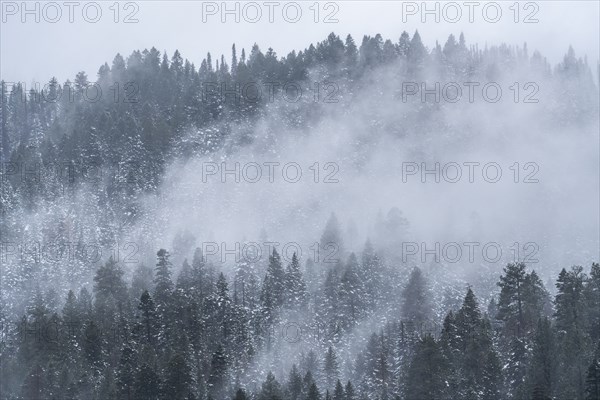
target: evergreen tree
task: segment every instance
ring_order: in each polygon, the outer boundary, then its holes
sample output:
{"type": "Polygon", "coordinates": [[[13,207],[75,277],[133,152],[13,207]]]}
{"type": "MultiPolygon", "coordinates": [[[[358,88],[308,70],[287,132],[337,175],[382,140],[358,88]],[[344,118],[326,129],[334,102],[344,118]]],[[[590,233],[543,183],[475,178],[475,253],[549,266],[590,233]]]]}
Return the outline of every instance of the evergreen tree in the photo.
{"type": "Polygon", "coordinates": [[[183,400],[187,399],[190,393],[192,380],[191,374],[185,358],[182,354],[175,354],[171,359],[168,364],[165,375],[165,380],[163,390],[164,396],[176,400],[183,400]]]}
{"type": "Polygon", "coordinates": [[[295,364],[291,368],[289,375],[287,387],[287,391],[289,395],[291,400],[300,400],[302,392],[302,378],[295,364]]]}
{"type": "Polygon", "coordinates": [[[584,323],[583,319],[585,312],[583,292],[586,277],[581,266],[574,266],[567,272],[564,268],[560,273],[556,284],[557,292],[555,299],[555,312],[558,348],[560,349],[559,358],[559,377],[556,387],[556,395],[562,398],[584,398],[584,389],[585,373],[587,366],[584,354],[586,343],[586,336],[584,332],[584,323]]]}
{"type": "Polygon", "coordinates": [[[342,241],[341,228],[335,213],[332,213],[327,222],[320,240],[319,252],[321,257],[319,261],[326,263],[333,263],[338,261],[344,253],[343,245],[342,241]]]}
{"type": "Polygon", "coordinates": [[[453,319],[450,315],[444,323],[444,331],[442,335],[442,346],[447,349],[446,353],[451,355],[451,363],[450,368],[455,369],[455,373],[451,374],[454,381],[450,383],[451,397],[468,398],[477,398],[481,392],[482,398],[491,399],[498,398],[501,380],[501,366],[496,352],[493,346],[489,321],[483,318],[473,291],[469,287],[461,308],[453,319]]]}
{"type": "Polygon", "coordinates": [[[600,341],[599,343],[595,355],[587,371],[586,382],[585,390],[586,400],[596,400],[600,399],[600,341]]]}
{"type": "Polygon", "coordinates": [[[445,385],[445,375],[447,367],[445,359],[438,344],[431,335],[427,335],[418,342],[414,356],[410,364],[407,383],[406,394],[406,398],[411,399],[439,399],[446,398],[445,385]]]}
{"type": "Polygon", "coordinates": [[[345,395],[343,386],[340,381],[338,378],[332,398],[334,400],[345,400],[345,395]]]}
{"type": "Polygon", "coordinates": [[[383,278],[381,268],[381,263],[369,239],[367,240],[362,254],[361,269],[359,275],[361,281],[365,289],[366,301],[365,301],[367,309],[374,310],[378,302],[382,298],[381,290],[383,278]]]}
{"type": "Polygon", "coordinates": [[[355,392],[353,387],[350,381],[348,381],[345,388],[345,400],[355,400],[355,392]]]}
{"type": "Polygon", "coordinates": [[[318,388],[316,384],[313,382],[310,386],[307,393],[306,400],[321,400],[321,396],[318,388]]]}
{"type": "Polygon", "coordinates": [[[95,284],[94,288],[95,298],[95,304],[98,315],[103,323],[115,322],[115,314],[129,311],[128,302],[128,294],[126,285],[122,277],[124,273],[111,256],[106,264],[98,269],[94,278],[95,284]]]}
{"type": "Polygon", "coordinates": [[[537,321],[543,314],[544,310],[549,302],[548,298],[548,294],[537,274],[533,271],[527,275],[525,270],[526,266],[522,263],[510,263],[504,269],[505,275],[501,276],[498,285],[501,289],[498,305],[498,313],[496,318],[504,322],[505,331],[509,337],[516,336],[522,339],[528,332],[534,328],[537,321]]]}
{"type": "Polygon", "coordinates": [[[148,364],[142,364],[136,375],[134,399],[137,400],[158,400],[160,395],[160,380],[158,375],[148,364]]]}
{"type": "Polygon", "coordinates": [[[523,327],[524,326],[523,303],[523,288],[526,278],[525,263],[515,263],[506,265],[504,270],[505,275],[502,275],[498,284],[501,288],[500,299],[498,305],[498,313],[497,318],[505,322],[507,326],[515,327],[517,336],[520,337],[525,334],[523,327]]]}
{"type": "Polygon", "coordinates": [[[408,47],[407,52],[408,72],[410,76],[417,77],[423,72],[427,58],[427,51],[421,40],[421,38],[417,30],[412,38],[408,47]]]}
{"type": "Polygon", "coordinates": [[[269,257],[269,263],[263,286],[262,297],[264,302],[267,297],[271,299],[273,308],[279,308],[284,302],[285,286],[286,277],[282,266],[280,257],[276,249],[273,249],[273,253],[269,257]]]}
{"type": "Polygon", "coordinates": [[[349,257],[346,268],[341,280],[339,290],[339,302],[342,318],[342,325],[345,329],[349,330],[355,326],[355,325],[363,315],[365,307],[363,303],[364,295],[364,291],[358,273],[359,265],[353,252],[349,257]]]}
{"type": "Polygon", "coordinates": [[[339,333],[340,321],[341,316],[339,310],[338,281],[336,274],[333,270],[329,270],[328,274],[323,286],[321,297],[318,306],[318,314],[320,318],[324,323],[323,325],[327,335],[330,340],[336,340],[339,333]]]}
{"type": "Polygon", "coordinates": [[[266,379],[263,383],[260,393],[258,397],[259,400],[283,400],[283,396],[282,391],[280,385],[275,378],[275,377],[270,370],[267,375],[266,379]]]}
{"type": "Polygon", "coordinates": [[[324,357],[323,366],[323,372],[324,382],[327,388],[334,388],[335,383],[339,376],[339,365],[337,360],[337,356],[335,352],[330,345],[324,357]]]}
{"type": "Polygon", "coordinates": [[[154,281],[155,285],[155,299],[158,307],[161,313],[165,313],[166,312],[165,308],[169,301],[171,293],[173,289],[173,284],[171,278],[171,264],[169,260],[169,252],[164,249],[160,249],[157,253],[157,257],[156,272],[154,281]]]}
{"type": "Polygon", "coordinates": [[[585,287],[586,314],[585,319],[588,333],[592,342],[598,342],[600,339],[600,263],[593,263],[591,267],[590,275],[585,287]]]}
{"type": "Polygon", "coordinates": [[[287,267],[285,278],[285,300],[288,308],[301,311],[306,307],[307,301],[307,297],[306,286],[303,280],[298,259],[294,252],[291,263],[287,267]]]}
{"type": "Polygon", "coordinates": [[[213,354],[210,366],[210,374],[208,380],[209,393],[216,398],[220,398],[224,395],[227,382],[227,370],[228,366],[227,359],[223,346],[219,344],[216,350],[213,354]]]}
{"type": "Polygon", "coordinates": [[[118,368],[117,371],[117,393],[119,398],[128,399],[132,399],[134,394],[134,389],[136,368],[135,355],[133,349],[126,345],[122,350],[118,368]]]}
{"type": "Polygon", "coordinates": [[[152,346],[156,343],[157,327],[157,317],[154,303],[150,295],[146,289],[142,294],[138,306],[139,313],[138,316],[138,328],[135,332],[139,332],[139,335],[142,343],[152,346]]]}
{"type": "MultiPolygon", "coordinates": [[[[247,400],[247,397],[245,392],[243,389],[239,388],[236,392],[235,397],[234,396],[233,400],[247,400]]],[[[234,48],[235,50],[235,47],[234,48]]]]}
{"type": "Polygon", "coordinates": [[[412,271],[408,283],[402,293],[403,302],[402,303],[402,318],[416,323],[423,323],[428,317],[430,313],[429,299],[429,295],[426,282],[420,269],[416,267],[412,271]]]}

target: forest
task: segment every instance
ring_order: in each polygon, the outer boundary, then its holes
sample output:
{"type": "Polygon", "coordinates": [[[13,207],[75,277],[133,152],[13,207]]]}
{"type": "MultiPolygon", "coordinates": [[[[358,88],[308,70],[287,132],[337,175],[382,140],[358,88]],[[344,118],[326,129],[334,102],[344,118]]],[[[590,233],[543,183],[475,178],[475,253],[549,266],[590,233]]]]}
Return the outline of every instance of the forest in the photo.
{"type": "MultiPolygon", "coordinates": [[[[81,71],[72,80],[34,85],[1,81],[1,140],[0,399],[272,400],[600,399],[600,271],[597,236],[584,225],[568,224],[564,193],[583,210],[596,199],[585,183],[597,184],[597,172],[582,176],[577,189],[541,184],[532,192],[506,192],[539,205],[539,226],[515,223],[522,214],[496,221],[506,243],[525,240],[513,232],[544,236],[539,259],[529,263],[520,256],[495,262],[441,262],[402,255],[403,243],[419,242],[430,225],[451,232],[450,221],[428,221],[404,195],[412,186],[393,192],[401,180],[394,161],[407,155],[428,160],[450,153],[490,147],[535,143],[533,150],[552,146],[557,164],[570,160],[564,142],[589,150],[577,159],[586,161],[598,136],[598,66],[592,66],[571,47],[555,67],[526,45],[468,46],[462,33],[428,49],[418,33],[403,32],[397,40],[365,35],[360,43],[332,34],[315,45],[279,57],[271,47],[264,54],[256,43],[247,53],[232,46],[229,58],[206,55],[199,68],[176,51],[170,56],[152,47],[102,65],[93,79],[81,71]],[[340,184],[314,184],[202,184],[198,162],[306,160],[303,169],[334,154],[339,154],[340,184]],[[206,242],[221,242],[221,233],[238,229],[225,239],[230,248],[243,243],[300,243],[301,252],[290,254],[276,245],[254,258],[206,254],[206,242]],[[479,87],[489,84],[502,88],[501,98],[491,100],[479,87]],[[316,256],[305,244],[334,249],[331,259],[316,256]],[[453,90],[426,95],[438,83],[453,90]],[[562,232],[550,236],[549,227],[562,232]]],[[[484,242],[490,231],[474,215],[464,228],[484,242]]],[[[450,188],[434,195],[456,202],[450,188]]]]}

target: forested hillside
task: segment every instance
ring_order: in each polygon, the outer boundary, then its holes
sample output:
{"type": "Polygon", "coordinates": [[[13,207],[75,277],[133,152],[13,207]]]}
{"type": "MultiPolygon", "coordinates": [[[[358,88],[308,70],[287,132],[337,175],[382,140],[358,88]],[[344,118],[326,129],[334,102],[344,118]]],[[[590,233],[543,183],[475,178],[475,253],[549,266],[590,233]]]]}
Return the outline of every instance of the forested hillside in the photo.
{"type": "Polygon", "coordinates": [[[427,49],[418,32],[395,39],[364,36],[360,42],[331,33],[324,41],[284,56],[255,45],[247,52],[233,45],[229,56],[206,56],[199,67],[175,50],[171,56],[154,48],[117,56],[94,74],[82,72],[65,83],[17,84],[2,81],[1,140],[0,398],[5,399],[387,400],[404,399],[600,399],[600,271],[597,235],[585,214],[593,201],[597,170],[567,178],[567,173],[594,166],[598,131],[598,68],[569,48],[560,64],[550,65],[541,54],[522,45],[469,46],[462,34],[427,49]],[[417,187],[405,185],[405,161],[499,161],[512,189],[500,185],[470,188],[463,204],[449,182],[437,192],[427,192],[416,174],[417,187]],[[505,254],[497,260],[435,257],[422,248],[429,228],[437,245],[459,231],[459,242],[498,243],[505,254]],[[256,184],[231,165],[255,162],[270,165],[298,162],[304,174],[299,184],[288,176],[256,184]],[[503,195],[518,204],[537,202],[536,211],[486,210],[487,200],[503,195]],[[435,220],[435,208],[442,202],[465,206],[465,218],[435,220]],[[527,180],[525,161],[536,161],[542,182],[519,193],[513,186],[527,180]],[[227,161],[237,180],[207,168],[224,168],[227,161]],[[568,153],[571,146],[583,150],[581,157],[568,153]],[[424,193],[425,204],[413,193],[424,193]]]}

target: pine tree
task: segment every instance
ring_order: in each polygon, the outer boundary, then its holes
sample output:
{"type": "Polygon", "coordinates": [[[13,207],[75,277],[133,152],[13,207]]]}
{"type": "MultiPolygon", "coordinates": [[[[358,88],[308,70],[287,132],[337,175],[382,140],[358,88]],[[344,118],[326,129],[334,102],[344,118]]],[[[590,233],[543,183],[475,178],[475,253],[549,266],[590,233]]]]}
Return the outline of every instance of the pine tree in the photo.
{"type": "Polygon", "coordinates": [[[408,54],[408,52],[410,45],[410,39],[409,34],[405,31],[403,31],[399,39],[398,46],[398,52],[401,57],[406,58],[408,54]]]}
{"type": "Polygon", "coordinates": [[[344,389],[339,379],[338,379],[336,384],[332,399],[335,400],[345,400],[345,396],[344,389]]]}
{"type": "Polygon", "coordinates": [[[438,344],[430,334],[420,339],[417,345],[414,356],[410,364],[408,375],[406,393],[406,398],[411,399],[422,399],[429,398],[434,399],[446,397],[445,390],[445,374],[448,367],[438,344]]]}
{"type": "Polygon", "coordinates": [[[408,73],[413,77],[419,77],[422,72],[423,72],[427,58],[427,52],[422,42],[418,31],[415,31],[407,51],[408,73]]]}
{"type": "Polygon", "coordinates": [[[353,387],[350,381],[348,381],[345,388],[345,400],[355,400],[355,392],[353,387]]]}
{"type": "Polygon", "coordinates": [[[561,372],[556,386],[556,395],[562,398],[583,398],[586,367],[584,353],[586,338],[584,331],[584,323],[583,318],[585,314],[583,293],[586,277],[581,266],[574,266],[567,272],[564,268],[560,273],[556,285],[558,290],[555,299],[555,312],[558,348],[560,349],[559,360],[559,368],[561,372]]]}
{"type": "Polygon", "coordinates": [[[174,336],[175,325],[173,320],[172,303],[173,284],[171,280],[171,264],[169,260],[169,252],[161,248],[157,253],[157,257],[156,272],[154,281],[155,285],[154,298],[158,320],[160,321],[158,337],[160,341],[162,351],[168,359],[168,351],[171,351],[170,346],[174,336]]]}
{"type": "Polygon", "coordinates": [[[115,322],[117,313],[121,314],[129,311],[127,286],[122,278],[124,273],[111,256],[106,264],[98,269],[94,278],[95,284],[94,289],[96,310],[100,319],[104,323],[108,323],[115,322]]]}
{"type": "Polygon", "coordinates": [[[265,382],[263,382],[261,390],[257,400],[283,400],[283,396],[282,391],[280,385],[275,378],[275,376],[269,371],[266,378],[265,382]]]}
{"type": "Polygon", "coordinates": [[[348,72],[352,71],[356,65],[358,57],[358,50],[356,46],[355,42],[350,34],[346,36],[345,45],[345,60],[348,72]]]}
{"type": "Polygon", "coordinates": [[[247,397],[245,391],[241,388],[240,388],[236,391],[235,398],[234,396],[233,400],[247,400],[247,397]]]}
{"type": "Polygon", "coordinates": [[[291,262],[287,268],[285,278],[285,301],[288,308],[299,311],[303,310],[306,306],[307,302],[307,297],[306,286],[303,280],[298,259],[296,253],[294,253],[291,262]]]}
{"type": "Polygon", "coordinates": [[[366,307],[369,310],[374,310],[378,302],[382,297],[381,290],[383,278],[381,268],[381,263],[369,239],[367,240],[362,254],[361,267],[359,275],[361,281],[365,289],[366,307]]]}
{"type": "Polygon", "coordinates": [[[383,332],[379,335],[373,332],[367,345],[365,353],[365,374],[364,383],[366,390],[366,394],[371,397],[378,397],[386,393],[391,382],[391,376],[389,359],[390,355],[390,351],[383,332]]]}
{"type": "Polygon", "coordinates": [[[335,213],[332,213],[328,220],[320,240],[319,252],[321,256],[319,261],[326,263],[333,263],[340,259],[344,252],[341,232],[341,228],[335,213]]]}
{"type": "Polygon", "coordinates": [[[189,368],[184,356],[178,353],[173,356],[169,362],[166,370],[163,391],[164,395],[171,399],[178,400],[186,400],[190,392],[192,379],[189,368]]]}
{"type": "Polygon", "coordinates": [[[600,263],[593,263],[591,267],[590,275],[585,287],[586,316],[585,319],[588,333],[592,342],[598,342],[600,339],[600,263]]]}
{"type": "Polygon", "coordinates": [[[155,299],[158,307],[161,313],[165,313],[164,307],[168,304],[173,287],[173,283],[171,279],[171,264],[169,260],[169,252],[164,249],[160,249],[157,253],[156,275],[154,280],[155,286],[155,299]]]}
{"type": "Polygon", "coordinates": [[[158,400],[160,396],[160,379],[157,373],[147,364],[142,364],[136,375],[135,385],[134,389],[135,391],[133,399],[137,400],[158,400]]]}
{"type": "Polygon", "coordinates": [[[524,329],[523,292],[523,288],[526,280],[525,263],[510,263],[504,269],[505,275],[501,276],[498,285],[501,289],[500,297],[498,305],[498,319],[504,321],[507,327],[514,329],[517,336],[522,337],[525,333],[524,329]]]}
{"type": "Polygon", "coordinates": [[[415,267],[412,271],[408,282],[402,293],[403,302],[402,305],[402,318],[417,324],[423,323],[428,317],[431,311],[429,304],[429,295],[425,278],[419,268],[415,267]]]}
{"type": "Polygon", "coordinates": [[[302,392],[302,378],[295,364],[293,364],[289,374],[287,387],[287,391],[289,394],[291,400],[300,400],[302,392]]]}
{"type": "Polygon", "coordinates": [[[533,347],[531,361],[527,377],[528,385],[539,396],[546,398],[551,398],[553,393],[557,378],[556,353],[556,347],[554,333],[549,318],[539,319],[533,342],[533,347]]]}
{"type": "Polygon", "coordinates": [[[307,393],[306,400],[321,400],[321,396],[318,388],[316,384],[313,382],[310,386],[307,393]]]}
{"type": "Polygon", "coordinates": [[[272,302],[272,308],[278,308],[284,303],[285,277],[285,273],[282,266],[280,257],[276,249],[273,249],[272,255],[269,256],[269,263],[263,286],[262,294],[261,296],[264,303],[268,297],[272,302]]]}
{"type": "Polygon", "coordinates": [[[451,364],[450,368],[455,370],[451,373],[450,391],[450,397],[469,398],[478,396],[479,392],[483,398],[492,399],[500,396],[499,390],[501,379],[501,368],[497,354],[493,346],[491,336],[491,327],[488,320],[483,318],[474,294],[469,287],[461,308],[454,318],[447,317],[444,326],[441,339],[445,353],[450,355],[451,364]]]}
{"type": "Polygon", "coordinates": [[[335,352],[330,345],[324,357],[323,366],[323,372],[324,382],[327,388],[334,388],[335,383],[339,376],[339,365],[337,360],[337,356],[335,352]]]}
{"type": "Polygon", "coordinates": [[[220,398],[224,395],[225,386],[227,383],[227,372],[228,364],[226,355],[223,346],[219,344],[216,350],[213,354],[210,366],[210,374],[208,380],[209,393],[216,398],[220,398]]]}
{"type": "Polygon", "coordinates": [[[340,323],[341,316],[339,310],[338,280],[337,276],[333,270],[329,270],[325,281],[323,285],[321,297],[318,307],[318,314],[322,321],[328,338],[333,339],[337,339],[340,323]]]}
{"type": "Polygon", "coordinates": [[[123,347],[116,375],[117,375],[116,385],[119,398],[129,399],[133,398],[136,368],[135,355],[133,349],[127,345],[123,347]]]}
{"type": "Polygon", "coordinates": [[[138,316],[138,327],[136,330],[139,334],[141,342],[151,346],[156,343],[157,327],[157,319],[155,305],[150,295],[146,289],[142,294],[138,306],[139,313],[138,316]]]}
{"type": "Polygon", "coordinates": [[[215,326],[219,327],[219,337],[225,341],[229,340],[233,330],[231,318],[233,313],[232,304],[229,294],[229,290],[227,281],[223,273],[221,273],[216,283],[216,287],[214,303],[216,306],[216,315],[214,320],[215,326]]]}
{"type": "Polygon", "coordinates": [[[363,303],[364,295],[364,291],[358,273],[359,265],[353,252],[349,257],[345,271],[340,282],[339,293],[339,302],[342,319],[342,326],[347,330],[352,329],[363,315],[365,307],[363,303]]]}
{"type": "Polygon", "coordinates": [[[585,386],[585,400],[600,400],[600,340],[599,342],[594,357],[587,371],[585,386]]]}

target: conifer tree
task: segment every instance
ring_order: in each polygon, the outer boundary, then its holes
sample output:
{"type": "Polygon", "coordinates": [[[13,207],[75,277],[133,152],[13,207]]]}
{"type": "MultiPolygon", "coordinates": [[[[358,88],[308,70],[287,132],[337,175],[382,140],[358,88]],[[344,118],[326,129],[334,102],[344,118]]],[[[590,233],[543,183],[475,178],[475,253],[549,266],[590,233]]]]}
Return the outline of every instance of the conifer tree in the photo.
{"type": "Polygon", "coordinates": [[[439,345],[431,335],[427,335],[418,342],[414,356],[410,364],[408,375],[408,381],[406,389],[406,398],[413,399],[430,398],[434,399],[446,397],[445,384],[445,374],[448,367],[442,353],[439,345]]]}
{"type": "Polygon", "coordinates": [[[247,397],[245,392],[243,389],[239,388],[236,392],[235,397],[234,396],[233,400],[247,400],[247,397]]]}
{"type": "Polygon", "coordinates": [[[287,387],[287,391],[289,394],[291,400],[299,400],[302,393],[302,378],[295,364],[294,364],[291,369],[289,374],[287,387]]]}
{"type": "Polygon", "coordinates": [[[586,380],[585,392],[586,400],[596,400],[600,399],[600,341],[598,344],[594,357],[591,362],[587,371],[586,380]]]}
{"type": "Polygon", "coordinates": [[[584,390],[585,372],[587,368],[585,357],[583,357],[586,340],[584,326],[585,304],[583,294],[586,277],[581,266],[573,266],[570,271],[561,270],[556,284],[557,292],[555,299],[555,312],[557,335],[557,340],[559,352],[559,362],[558,366],[560,373],[556,388],[556,396],[563,398],[583,398],[584,390]]]}
{"type": "Polygon", "coordinates": [[[552,398],[557,378],[557,367],[555,335],[550,321],[547,317],[539,320],[533,342],[532,356],[527,379],[530,390],[539,397],[552,398]]]}
{"type": "Polygon", "coordinates": [[[307,302],[307,297],[306,286],[301,274],[299,262],[296,253],[294,253],[291,262],[287,268],[285,278],[285,301],[288,308],[299,311],[303,310],[306,306],[307,302]]]}
{"type": "Polygon", "coordinates": [[[329,346],[324,358],[323,365],[323,372],[324,382],[327,388],[334,388],[335,383],[339,376],[339,364],[337,359],[337,355],[331,346],[329,346]]]}
{"type": "Polygon", "coordinates": [[[283,400],[283,396],[282,391],[280,385],[273,374],[269,371],[267,375],[266,379],[263,383],[260,393],[258,397],[259,400],[283,400]]]}
{"type": "Polygon", "coordinates": [[[430,313],[429,296],[426,281],[420,269],[415,266],[411,273],[407,284],[402,293],[403,302],[402,303],[402,318],[417,324],[422,323],[427,319],[430,313]]]}
{"type": "Polygon", "coordinates": [[[134,390],[135,390],[133,399],[138,400],[158,400],[160,395],[160,386],[161,384],[160,379],[156,371],[146,364],[142,364],[136,375],[134,390]]]}
{"type": "Polygon", "coordinates": [[[359,266],[355,255],[352,252],[348,260],[345,271],[340,282],[339,293],[340,312],[342,313],[342,324],[345,329],[349,330],[354,327],[356,323],[360,320],[363,315],[363,311],[365,307],[363,303],[364,299],[364,290],[358,274],[359,266]]]}

